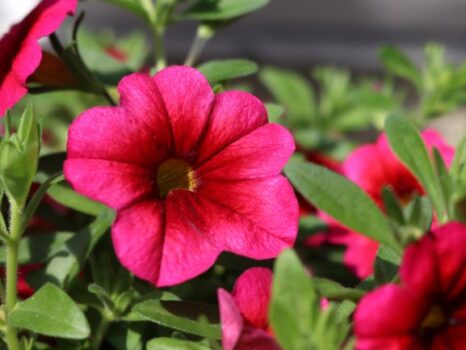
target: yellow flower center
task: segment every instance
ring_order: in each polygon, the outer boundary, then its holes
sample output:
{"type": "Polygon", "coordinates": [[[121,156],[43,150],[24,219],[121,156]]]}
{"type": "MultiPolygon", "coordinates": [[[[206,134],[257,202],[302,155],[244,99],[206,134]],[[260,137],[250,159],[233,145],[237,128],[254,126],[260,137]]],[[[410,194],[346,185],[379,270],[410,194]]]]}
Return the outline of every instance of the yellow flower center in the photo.
{"type": "Polygon", "coordinates": [[[192,191],[196,190],[197,184],[194,171],[188,163],[180,159],[172,158],[163,162],[159,167],[157,171],[157,183],[160,197],[165,198],[170,191],[177,189],[192,191]]]}
{"type": "Polygon", "coordinates": [[[422,323],[421,328],[425,330],[430,330],[437,329],[441,327],[446,323],[447,319],[445,314],[441,306],[434,304],[431,308],[428,314],[424,319],[422,323]]]}

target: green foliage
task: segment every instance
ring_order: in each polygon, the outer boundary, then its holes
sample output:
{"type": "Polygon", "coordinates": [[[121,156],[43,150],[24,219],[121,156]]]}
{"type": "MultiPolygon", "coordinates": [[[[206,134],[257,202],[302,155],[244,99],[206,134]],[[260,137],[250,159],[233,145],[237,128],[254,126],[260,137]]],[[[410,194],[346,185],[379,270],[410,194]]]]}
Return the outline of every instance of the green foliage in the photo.
{"type": "Polygon", "coordinates": [[[197,67],[202,74],[208,79],[211,84],[216,83],[222,83],[232,79],[238,78],[257,73],[258,67],[255,62],[245,59],[229,59],[227,60],[215,60],[206,62],[202,64],[197,67]]]}
{"type": "Polygon", "coordinates": [[[206,304],[178,301],[147,300],[138,304],[133,308],[133,312],[146,320],[185,332],[201,336],[212,339],[220,339],[220,326],[218,316],[218,312],[216,308],[206,304]]]}
{"type": "Polygon", "coordinates": [[[285,169],[285,173],[298,191],[310,202],[336,219],[347,227],[398,250],[399,247],[393,235],[387,220],[375,203],[357,185],[337,174],[325,168],[312,163],[306,162],[299,160],[291,160],[285,169]]]}
{"type": "Polygon", "coordinates": [[[268,4],[269,0],[198,0],[186,11],[184,12],[184,16],[201,21],[225,21],[234,19],[255,11],[263,7],[268,4]]]}
{"type": "Polygon", "coordinates": [[[36,286],[40,285],[45,281],[49,281],[60,285],[65,286],[77,275],[84,265],[94,247],[101,238],[107,231],[110,226],[113,222],[115,215],[112,210],[104,209],[92,223],[75,234],[62,245],[48,262],[45,268],[36,272],[30,276],[29,281],[36,286]]]}
{"type": "Polygon", "coordinates": [[[284,350],[306,350],[310,349],[321,350],[336,350],[341,348],[347,339],[349,326],[345,321],[341,322],[337,320],[336,308],[331,304],[327,310],[320,310],[320,300],[315,290],[316,282],[308,274],[295,253],[291,250],[286,250],[277,259],[274,270],[274,279],[272,291],[272,299],[270,307],[270,322],[277,339],[284,350]]]}
{"type": "Polygon", "coordinates": [[[40,145],[40,127],[31,107],[25,109],[21,119],[17,133],[11,135],[7,134],[0,144],[0,179],[3,192],[7,193],[10,199],[15,201],[20,208],[24,205],[37,168],[40,145]]]}
{"type": "Polygon", "coordinates": [[[413,84],[417,90],[419,101],[419,105],[416,110],[409,111],[414,120],[418,121],[441,116],[449,112],[462,105],[466,102],[466,64],[456,66],[445,61],[445,49],[440,45],[431,43],[425,46],[424,55],[424,63],[422,67],[417,67],[410,58],[397,48],[390,46],[384,46],[380,51],[380,58],[386,70],[393,75],[407,80],[413,84]]]}
{"type": "Polygon", "coordinates": [[[301,76],[295,72],[269,67],[261,70],[260,75],[261,80],[266,87],[270,90],[276,101],[284,107],[286,111],[286,124],[292,127],[296,127],[310,124],[313,120],[315,108],[315,99],[313,91],[307,81],[301,76]]]}
{"type": "Polygon", "coordinates": [[[155,338],[147,343],[147,350],[209,350],[209,347],[198,342],[196,342],[171,338],[155,338]]]}
{"type": "Polygon", "coordinates": [[[383,64],[388,71],[393,74],[404,78],[410,81],[418,87],[421,86],[421,75],[416,66],[409,57],[404,54],[403,52],[392,46],[383,46],[380,50],[380,58],[383,64]]]}
{"type": "Polygon", "coordinates": [[[398,157],[412,172],[424,187],[430,198],[438,216],[441,222],[445,221],[447,215],[445,203],[442,196],[437,175],[433,167],[429,154],[423,141],[418,131],[411,123],[401,116],[397,115],[393,115],[386,119],[386,132],[391,148],[398,157]]]}
{"type": "Polygon", "coordinates": [[[18,304],[9,315],[8,319],[8,323],[12,326],[32,331],[37,333],[56,337],[74,339],[84,339],[88,337],[90,332],[89,325],[83,313],[68,295],[64,291],[52,284],[46,284],[29,299],[18,304]]]}

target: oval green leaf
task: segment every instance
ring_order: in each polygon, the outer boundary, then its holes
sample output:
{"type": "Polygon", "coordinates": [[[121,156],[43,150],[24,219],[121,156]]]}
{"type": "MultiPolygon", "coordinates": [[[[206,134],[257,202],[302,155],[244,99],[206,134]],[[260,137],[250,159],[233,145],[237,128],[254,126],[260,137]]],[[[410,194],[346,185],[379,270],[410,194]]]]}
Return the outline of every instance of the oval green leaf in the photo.
{"type": "Polygon", "coordinates": [[[147,300],[138,304],[133,308],[133,312],[145,319],[170,328],[212,339],[220,339],[221,335],[219,317],[217,308],[206,304],[178,301],[147,300]]]}
{"type": "Polygon", "coordinates": [[[13,327],[24,329],[40,334],[61,338],[74,339],[84,339],[88,337],[90,333],[89,325],[84,315],[80,309],[70,297],[62,290],[50,283],[48,283],[41,288],[30,298],[18,304],[9,315],[8,319],[8,323],[13,327]]]}
{"type": "Polygon", "coordinates": [[[394,238],[387,220],[374,201],[355,184],[343,177],[321,166],[301,160],[296,159],[289,162],[285,170],[287,176],[298,191],[309,201],[347,227],[378,241],[399,250],[399,247],[394,238]]]}
{"type": "Polygon", "coordinates": [[[226,60],[214,60],[201,64],[198,68],[211,83],[220,83],[225,81],[250,75],[256,73],[258,69],[258,67],[256,63],[250,60],[244,59],[230,59],[226,60]]]}

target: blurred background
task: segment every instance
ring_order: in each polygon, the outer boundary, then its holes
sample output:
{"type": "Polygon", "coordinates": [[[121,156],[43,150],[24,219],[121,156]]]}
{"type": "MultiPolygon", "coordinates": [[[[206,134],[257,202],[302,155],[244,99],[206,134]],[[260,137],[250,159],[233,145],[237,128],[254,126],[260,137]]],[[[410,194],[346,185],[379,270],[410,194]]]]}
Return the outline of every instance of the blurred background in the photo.
{"type": "MultiPolygon", "coordinates": [[[[207,45],[198,62],[223,58],[248,58],[262,65],[272,65],[298,71],[309,78],[309,72],[315,67],[321,65],[346,67],[355,77],[369,73],[381,77],[384,71],[378,53],[382,44],[390,44],[396,46],[409,56],[419,67],[424,65],[423,47],[430,42],[439,43],[446,48],[446,62],[457,64],[466,60],[466,22],[463,17],[466,12],[466,1],[459,0],[272,0],[268,6],[231,24],[219,32],[207,45]]],[[[152,41],[146,27],[140,18],[102,0],[83,0],[79,11],[85,11],[83,26],[95,32],[111,29],[117,36],[127,34],[133,29],[146,32],[148,46],[152,41]]],[[[183,63],[196,31],[196,22],[184,21],[168,28],[166,46],[170,63],[183,63]]],[[[0,0],[0,37],[13,23],[20,21],[40,0],[0,0]]],[[[448,116],[448,122],[444,122],[444,117],[433,122],[455,144],[466,131],[466,114],[462,108],[448,116]]],[[[258,92],[262,97],[260,84],[258,92]]]]}
{"type": "MultiPolygon", "coordinates": [[[[394,44],[407,51],[413,59],[419,61],[424,43],[431,41],[442,43],[447,47],[447,57],[454,62],[462,61],[466,55],[466,22],[463,17],[466,12],[466,1],[462,0],[273,0],[263,9],[235,23],[219,33],[205,50],[202,59],[226,57],[247,57],[256,61],[303,69],[307,69],[312,65],[321,63],[342,65],[364,71],[376,71],[381,68],[377,58],[378,47],[383,43],[394,44]]],[[[96,29],[111,27],[118,33],[127,32],[129,28],[144,28],[143,23],[139,19],[116,7],[97,0],[84,0],[81,7],[86,12],[85,25],[96,29]]],[[[174,60],[182,61],[194,35],[195,23],[184,23],[169,29],[167,47],[174,60]]],[[[0,0],[0,34],[37,4],[39,0],[0,0]]]]}

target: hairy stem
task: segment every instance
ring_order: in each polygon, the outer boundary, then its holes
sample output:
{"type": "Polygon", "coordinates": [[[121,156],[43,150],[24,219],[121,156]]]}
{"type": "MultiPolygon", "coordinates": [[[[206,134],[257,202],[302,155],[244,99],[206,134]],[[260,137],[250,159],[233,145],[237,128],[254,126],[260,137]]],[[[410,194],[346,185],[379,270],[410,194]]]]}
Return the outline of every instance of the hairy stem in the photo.
{"type": "Polygon", "coordinates": [[[17,301],[17,290],[18,256],[18,244],[22,233],[21,230],[21,224],[22,210],[14,200],[10,200],[10,239],[6,244],[7,255],[6,268],[6,285],[5,308],[7,322],[6,329],[6,338],[9,350],[20,350],[16,329],[12,327],[8,324],[8,317],[11,311],[14,307],[17,301]]]}

